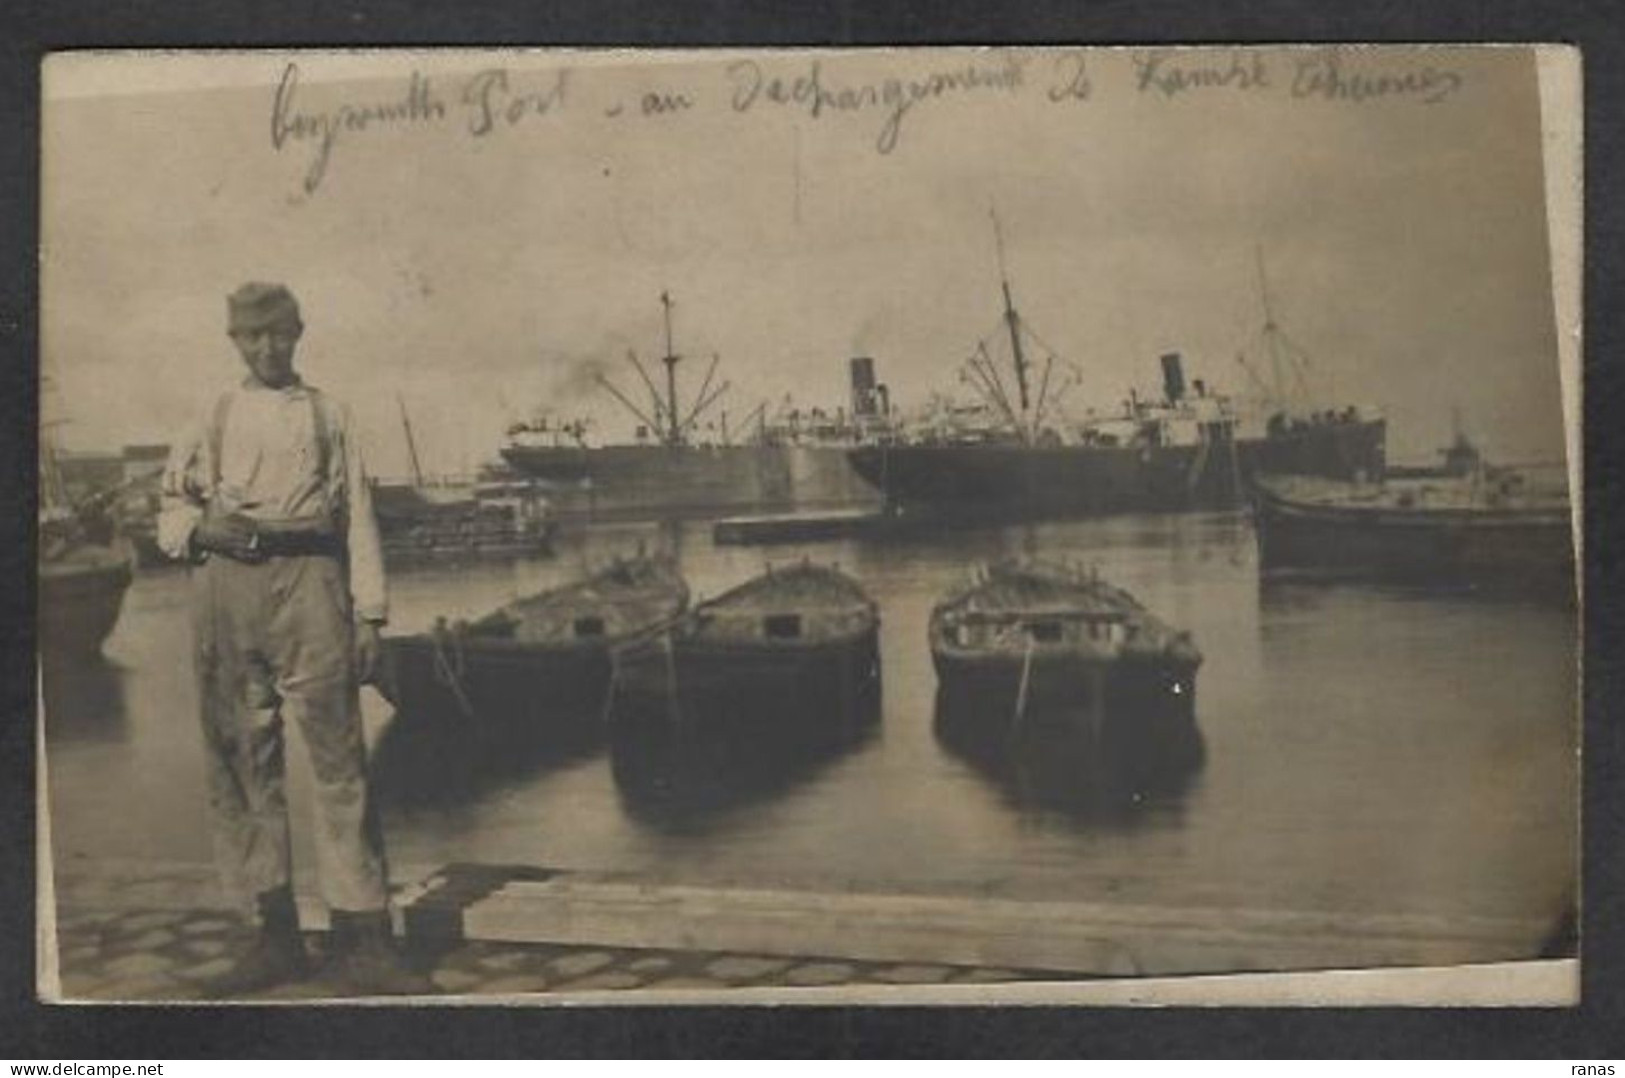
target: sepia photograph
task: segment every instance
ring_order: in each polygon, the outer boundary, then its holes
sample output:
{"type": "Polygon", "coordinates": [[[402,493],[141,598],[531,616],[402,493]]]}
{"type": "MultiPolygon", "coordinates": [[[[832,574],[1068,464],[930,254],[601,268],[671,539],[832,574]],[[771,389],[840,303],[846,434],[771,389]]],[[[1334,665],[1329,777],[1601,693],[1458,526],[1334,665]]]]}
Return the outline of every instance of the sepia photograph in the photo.
{"type": "Polygon", "coordinates": [[[1578,1003],[1580,846],[1579,53],[1555,46],[66,52],[41,72],[39,521],[39,997],[47,1002],[1142,1003],[1578,1003]]]}

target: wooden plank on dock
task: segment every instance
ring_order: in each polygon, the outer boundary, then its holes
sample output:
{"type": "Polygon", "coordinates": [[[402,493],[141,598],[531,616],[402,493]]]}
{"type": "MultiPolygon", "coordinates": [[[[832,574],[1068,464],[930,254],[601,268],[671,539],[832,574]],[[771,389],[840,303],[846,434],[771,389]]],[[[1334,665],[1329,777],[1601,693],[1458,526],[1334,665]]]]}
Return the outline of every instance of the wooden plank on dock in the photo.
{"type": "MultiPolygon", "coordinates": [[[[787,957],[961,965],[1104,976],[1286,971],[1389,966],[1454,966],[1535,959],[1553,926],[1538,918],[1500,918],[1430,914],[1385,914],[1016,899],[941,893],[919,894],[687,885],[536,867],[462,865],[441,867],[399,866],[393,902],[398,930],[493,942],[582,945],[782,955],[787,957]]],[[[66,860],[54,872],[55,896],[63,908],[231,909],[208,864],[66,860]]],[[[308,931],[326,928],[326,910],[313,893],[300,893],[301,920],[308,931]]]]}
{"type": "Polygon", "coordinates": [[[510,941],[573,943],[1007,967],[1112,976],[1474,963],[1534,958],[1551,925],[1533,920],[1190,908],[938,895],[801,891],[636,883],[566,873],[547,881],[512,883],[464,909],[463,928],[466,937],[510,941]]]}

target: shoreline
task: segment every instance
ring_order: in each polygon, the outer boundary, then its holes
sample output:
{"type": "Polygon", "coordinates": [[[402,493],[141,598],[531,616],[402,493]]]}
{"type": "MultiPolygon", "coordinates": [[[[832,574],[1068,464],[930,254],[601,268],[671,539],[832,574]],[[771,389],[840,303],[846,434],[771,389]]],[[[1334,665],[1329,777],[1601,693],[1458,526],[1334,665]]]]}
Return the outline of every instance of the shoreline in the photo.
{"type": "MultiPolygon", "coordinates": [[[[433,869],[403,866],[394,899],[396,927],[408,951],[451,999],[589,993],[737,995],[740,990],[836,989],[860,994],[925,988],[985,990],[994,985],[1069,992],[1114,984],[1129,994],[1164,977],[1191,977],[1190,984],[1215,980],[1200,974],[1268,974],[1367,967],[1456,967],[1513,962],[1498,975],[1504,987],[1530,976],[1548,992],[1575,963],[1534,962],[1552,926],[1527,919],[1245,911],[980,898],[962,894],[892,894],[656,885],[623,876],[519,866],[456,864],[433,869]]],[[[40,954],[41,996],[50,1001],[197,1001],[202,980],[220,971],[242,925],[207,864],[74,860],[51,878],[57,908],[39,924],[42,945],[56,928],[56,952],[40,954]]],[[[254,999],[303,1001],[342,997],[342,990],[318,977],[254,999]]],[[[328,919],[318,899],[301,892],[301,919],[318,952],[328,919]]],[[[1421,969],[1383,969],[1383,974],[1421,974],[1421,969]]]]}

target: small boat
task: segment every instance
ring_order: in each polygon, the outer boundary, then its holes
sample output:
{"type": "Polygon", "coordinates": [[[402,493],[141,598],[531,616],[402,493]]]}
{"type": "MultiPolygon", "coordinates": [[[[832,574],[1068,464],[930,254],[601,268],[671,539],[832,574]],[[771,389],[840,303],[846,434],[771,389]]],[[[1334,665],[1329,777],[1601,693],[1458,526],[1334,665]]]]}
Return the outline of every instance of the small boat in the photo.
{"type": "Polygon", "coordinates": [[[1190,729],[1194,722],[1195,679],[1202,657],[1187,633],[1174,630],[1145,609],[1132,595],[1099,579],[1094,572],[1028,557],[982,566],[967,585],[946,597],[931,613],[928,633],[946,720],[997,732],[1011,731],[1039,719],[1062,717],[1086,732],[1097,735],[1110,728],[1157,734],[1190,729]]]}
{"type": "Polygon", "coordinates": [[[806,563],[768,568],[764,573],[694,608],[665,633],[626,653],[616,684],[628,707],[616,717],[654,714],[660,722],[688,727],[740,719],[751,729],[788,734],[801,723],[797,717],[843,729],[873,716],[880,688],[878,607],[856,581],[838,568],[806,563]]]}
{"type": "Polygon", "coordinates": [[[441,618],[429,632],[385,638],[383,693],[404,716],[461,718],[477,724],[519,724],[522,732],[563,717],[601,719],[611,681],[614,650],[674,622],[687,608],[689,591],[672,558],[640,555],[618,559],[583,579],[511,603],[475,621],[449,625],[441,618]]]}
{"type": "Polygon", "coordinates": [[[405,401],[397,397],[412,470],[409,480],[374,480],[371,489],[384,557],[389,564],[429,560],[524,556],[551,553],[556,521],[551,504],[536,483],[522,480],[503,482],[458,477],[429,479],[424,474],[405,401]]]}
{"type": "Polygon", "coordinates": [[[535,556],[552,553],[557,524],[547,499],[532,489],[503,489],[487,483],[435,489],[380,484],[374,488],[382,550],[387,564],[398,565],[426,561],[535,556]]]}
{"type": "Polygon", "coordinates": [[[1511,469],[1484,468],[1464,477],[1397,480],[1363,484],[1302,477],[1260,479],[1255,486],[1255,525],[1262,567],[1268,571],[1292,569],[1347,576],[1365,576],[1441,585],[1535,587],[1573,594],[1575,565],[1572,519],[1565,482],[1540,487],[1511,469]]]}
{"type": "Polygon", "coordinates": [[[96,656],[116,623],[133,576],[134,551],[128,542],[117,534],[116,525],[108,511],[109,498],[105,492],[76,502],[68,496],[49,431],[43,429],[39,460],[40,496],[38,523],[38,619],[40,656],[46,660],[79,659],[96,656]]]}
{"type": "Polygon", "coordinates": [[[39,607],[40,651],[48,659],[84,657],[97,655],[117,622],[133,574],[134,554],[128,544],[116,538],[104,543],[75,538],[58,545],[42,535],[42,554],[39,564],[39,607]]]}

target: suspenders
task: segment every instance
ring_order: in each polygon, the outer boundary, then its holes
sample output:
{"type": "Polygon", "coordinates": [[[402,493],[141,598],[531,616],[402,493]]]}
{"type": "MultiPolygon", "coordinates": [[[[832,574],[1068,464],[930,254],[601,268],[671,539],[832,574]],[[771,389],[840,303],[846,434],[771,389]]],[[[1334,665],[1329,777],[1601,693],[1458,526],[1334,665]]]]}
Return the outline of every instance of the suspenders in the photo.
{"type": "Polygon", "coordinates": [[[221,455],[225,423],[234,394],[228,390],[220,396],[213,411],[208,433],[209,495],[213,496],[221,481],[221,455]]]}
{"type": "MultiPolygon", "coordinates": [[[[310,405],[312,428],[317,450],[317,473],[320,477],[324,515],[336,523],[332,502],[332,485],[329,473],[332,451],[332,431],[328,408],[322,395],[314,387],[306,387],[307,399],[310,405]]],[[[228,390],[216,401],[207,434],[208,465],[211,497],[221,482],[222,447],[226,423],[236,392],[228,390]]]]}

